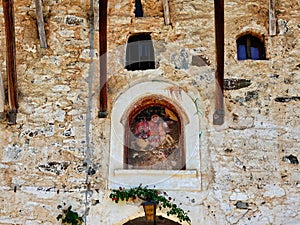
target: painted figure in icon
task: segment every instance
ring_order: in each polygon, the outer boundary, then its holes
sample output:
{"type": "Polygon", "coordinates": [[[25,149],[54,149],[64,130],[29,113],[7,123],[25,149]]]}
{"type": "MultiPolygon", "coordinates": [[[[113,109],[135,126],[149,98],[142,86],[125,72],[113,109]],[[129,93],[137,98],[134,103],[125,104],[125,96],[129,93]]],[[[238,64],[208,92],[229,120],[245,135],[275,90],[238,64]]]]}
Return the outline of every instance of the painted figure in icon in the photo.
{"type": "Polygon", "coordinates": [[[176,114],[166,108],[159,106],[150,106],[142,111],[134,117],[130,125],[129,146],[127,154],[128,156],[127,160],[128,168],[162,169],[175,169],[180,168],[181,164],[180,157],[180,149],[178,148],[180,132],[178,118],[176,114]]]}
{"type": "Polygon", "coordinates": [[[161,119],[158,115],[154,114],[153,116],[152,114],[151,120],[148,122],[149,126],[149,137],[150,145],[154,147],[158,147],[162,145],[166,137],[166,135],[169,131],[169,129],[168,124],[161,119]]]}

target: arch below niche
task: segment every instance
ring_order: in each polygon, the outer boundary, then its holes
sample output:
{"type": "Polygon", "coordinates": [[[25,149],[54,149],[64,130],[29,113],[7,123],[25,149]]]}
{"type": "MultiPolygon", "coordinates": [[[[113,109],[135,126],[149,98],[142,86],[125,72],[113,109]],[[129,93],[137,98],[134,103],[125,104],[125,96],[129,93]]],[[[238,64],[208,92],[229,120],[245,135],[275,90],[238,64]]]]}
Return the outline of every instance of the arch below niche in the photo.
{"type": "Polygon", "coordinates": [[[111,134],[110,149],[109,172],[108,187],[111,188],[139,186],[141,184],[155,187],[159,189],[176,190],[201,190],[200,161],[200,148],[199,144],[200,122],[200,118],[198,106],[194,102],[200,98],[192,95],[173,83],[162,80],[154,80],[135,84],[120,94],[113,104],[111,119],[111,134]],[[179,114],[183,124],[182,133],[184,134],[185,164],[184,169],[180,170],[176,169],[172,170],[140,169],[127,169],[124,165],[124,147],[126,144],[126,123],[127,119],[130,114],[141,100],[149,99],[154,96],[163,99],[167,102],[171,103],[179,114]]]}
{"type": "MultiPolygon", "coordinates": [[[[161,216],[156,216],[156,225],[180,225],[180,223],[175,222],[171,220],[161,216]]],[[[150,225],[151,223],[145,220],[147,219],[144,217],[138,217],[140,218],[136,218],[125,223],[122,225],[144,225],[149,223],[150,225]]]]}

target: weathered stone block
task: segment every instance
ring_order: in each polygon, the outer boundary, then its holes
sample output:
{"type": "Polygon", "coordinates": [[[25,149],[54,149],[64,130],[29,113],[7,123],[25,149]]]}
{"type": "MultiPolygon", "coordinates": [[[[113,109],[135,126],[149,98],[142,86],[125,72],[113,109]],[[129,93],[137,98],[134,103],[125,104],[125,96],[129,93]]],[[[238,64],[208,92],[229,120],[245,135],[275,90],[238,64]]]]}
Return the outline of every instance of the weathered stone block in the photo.
{"type": "Polygon", "coordinates": [[[179,55],[178,53],[174,53],[171,57],[171,61],[175,67],[175,69],[183,69],[187,70],[189,67],[189,58],[188,51],[185,49],[181,49],[179,55]]]}

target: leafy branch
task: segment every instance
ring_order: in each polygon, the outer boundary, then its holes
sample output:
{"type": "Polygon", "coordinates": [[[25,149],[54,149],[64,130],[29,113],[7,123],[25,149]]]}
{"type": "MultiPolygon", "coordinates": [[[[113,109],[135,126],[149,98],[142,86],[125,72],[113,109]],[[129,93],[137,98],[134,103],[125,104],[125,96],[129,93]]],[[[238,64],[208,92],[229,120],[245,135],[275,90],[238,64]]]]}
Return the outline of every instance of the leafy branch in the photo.
{"type": "Polygon", "coordinates": [[[83,224],[83,218],[78,215],[78,213],[71,210],[72,208],[72,206],[67,207],[69,208],[63,210],[63,214],[59,214],[57,217],[58,222],[61,218],[63,224],[79,225],[83,224]]]}
{"type": "Polygon", "coordinates": [[[133,201],[138,198],[144,201],[154,201],[158,205],[161,210],[162,206],[164,208],[168,208],[167,214],[168,216],[172,215],[176,215],[180,222],[186,221],[189,224],[191,224],[191,221],[187,213],[183,210],[176,204],[171,202],[175,200],[168,196],[166,192],[162,192],[154,189],[148,189],[147,185],[143,188],[141,184],[139,187],[130,188],[130,189],[121,188],[112,190],[112,192],[109,197],[116,203],[120,201],[127,201],[131,200],[133,201]]]}

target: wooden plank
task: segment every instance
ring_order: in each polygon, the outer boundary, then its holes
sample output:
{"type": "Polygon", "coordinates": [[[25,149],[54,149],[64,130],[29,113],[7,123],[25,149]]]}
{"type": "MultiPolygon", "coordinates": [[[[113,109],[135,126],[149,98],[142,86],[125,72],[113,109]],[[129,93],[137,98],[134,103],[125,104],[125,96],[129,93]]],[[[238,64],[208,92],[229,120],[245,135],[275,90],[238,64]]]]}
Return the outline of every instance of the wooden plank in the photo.
{"type": "Polygon", "coordinates": [[[224,0],[214,0],[215,22],[215,34],[216,56],[216,71],[215,75],[216,79],[216,102],[215,111],[213,117],[213,124],[218,125],[222,125],[224,122],[224,113],[225,115],[224,108],[224,0]]]}
{"type": "Polygon", "coordinates": [[[269,0],[269,34],[272,36],[276,35],[276,15],[275,10],[276,0],[269,0]]]}
{"type": "Polygon", "coordinates": [[[3,113],[4,112],[5,100],[5,95],[3,81],[1,70],[0,68],[0,113],[3,113]]]}
{"type": "Polygon", "coordinates": [[[37,23],[39,36],[40,42],[40,46],[43,48],[47,48],[46,35],[44,25],[44,21],[42,9],[42,4],[41,0],[35,0],[36,11],[37,23]]]}
{"type": "Polygon", "coordinates": [[[107,0],[99,0],[99,34],[100,62],[100,106],[98,116],[100,118],[105,118],[107,115],[107,0]]]}
{"type": "Polygon", "coordinates": [[[162,0],[163,4],[164,13],[165,25],[169,25],[170,23],[170,17],[169,8],[169,4],[168,0],[162,0]]]}
{"type": "Polygon", "coordinates": [[[17,83],[16,60],[16,53],[15,34],[14,11],[14,4],[13,0],[2,0],[4,16],[5,25],[6,43],[6,52],[7,50],[6,59],[6,67],[8,83],[8,92],[9,108],[10,110],[8,114],[8,124],[16,124],[16,115],[18,107],[18,92],[17,83]]]}

